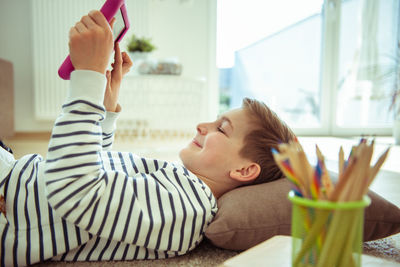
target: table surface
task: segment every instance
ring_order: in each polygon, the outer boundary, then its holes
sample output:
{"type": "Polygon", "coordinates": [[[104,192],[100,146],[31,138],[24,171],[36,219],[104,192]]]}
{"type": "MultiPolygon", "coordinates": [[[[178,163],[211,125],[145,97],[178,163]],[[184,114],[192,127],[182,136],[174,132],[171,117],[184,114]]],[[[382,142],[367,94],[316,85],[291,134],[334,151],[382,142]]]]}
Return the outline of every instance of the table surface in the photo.
{"type": "MultiPolygon", "coordinates": [[[[291,266],[291,236],[279,236],[279,235],[263,242],[258,245],[243,252],[225,261],[220,267],[231,267],[254,266],[291,266]]],[[[362,266],[365,267],[399,267],[400,263],[392,262],[384,259],[362,254],[362,266]]]]}

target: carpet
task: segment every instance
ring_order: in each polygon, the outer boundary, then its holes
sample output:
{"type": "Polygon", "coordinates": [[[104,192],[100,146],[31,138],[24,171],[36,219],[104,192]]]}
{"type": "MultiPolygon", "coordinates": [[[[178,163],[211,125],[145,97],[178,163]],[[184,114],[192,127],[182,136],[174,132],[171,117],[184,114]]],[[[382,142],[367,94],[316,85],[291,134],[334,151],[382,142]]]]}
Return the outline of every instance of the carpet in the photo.
{"type": "Polygon", "coordinates": [[[118,261],[108,262],[107,261],[101,262],[62,262],[47,262],[35,265],[36,266],[61,267],[69,266],[80,267],[103,267],[107,266],[120,267],[129,267],[133,266],[148,267],[179,266],[185,266],[189,267],[202,266],[206,266],[208,267],[221,265],[226,260],[238,254],[240,252],[217,248],[213,245],[208,240],[204,240],[199,246],[192,251],[182,256],[167,259],[153,260],[118,261]]]}
{"type": "Polygon", "coordinates": [[[365,242],[364,243],[363,249],[363,253],[366,254],[377,257],[386,259],[392,261],[398,262],[400,267],[400,233],[386,238],[373,241],[365,242]]]}
{"type": "MultiPolygon", "coordinates": [[[[185,255],[173,258],[160,260],[142,260],[130,261],[98,262],[81,262],[77,263],[59,262],[47,262],[35,265],[36,266],[61,267],[69,266],[80,267],[103,267],[112,265],[114,267],[141,266],[139,267],[180,266],[194,267],[197,266],[205,266],[209,267],[213,266],[217,266],[221,264],[226,260],[236,255],[241,252],[227,250],[218,248],[211,244],[208,240],[204,240],[198,247],[191,252],[185,255]]],[[[363,248],[365,254],[382,258],[392,261],[398,262],[400,267],[400,233],[383,239],[367,242],[365,242],[363,248]]]]}

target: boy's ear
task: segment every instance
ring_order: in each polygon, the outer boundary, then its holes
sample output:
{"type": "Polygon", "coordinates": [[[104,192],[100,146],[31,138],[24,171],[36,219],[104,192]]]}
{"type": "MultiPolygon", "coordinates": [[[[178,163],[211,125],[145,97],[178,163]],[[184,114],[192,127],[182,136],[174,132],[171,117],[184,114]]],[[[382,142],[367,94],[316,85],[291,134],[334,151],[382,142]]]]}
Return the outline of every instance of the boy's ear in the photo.
{"type": "Polygon", "coordinates": [[[248,165],[244,166],[240,169],[237,169],[230,171],[230,176],[231,178],[240,182],[249,182],[253,180],[258,177],[259,173],[260,175],[261,167],[256,163],[249,163],[248,165]]]}

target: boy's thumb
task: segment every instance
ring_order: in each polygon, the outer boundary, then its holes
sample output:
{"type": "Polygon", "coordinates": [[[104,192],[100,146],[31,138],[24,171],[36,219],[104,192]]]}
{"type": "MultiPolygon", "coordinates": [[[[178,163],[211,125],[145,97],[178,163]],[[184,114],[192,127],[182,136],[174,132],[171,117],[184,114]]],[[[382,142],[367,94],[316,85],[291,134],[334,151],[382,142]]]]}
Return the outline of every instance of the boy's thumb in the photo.
{"type": "Polygon", "coordinates": [[[114,24],[116,20],[115,17],[113,17],[110,22],[109,24],[110,24],[111,29],[113,29],[114,24]]]}

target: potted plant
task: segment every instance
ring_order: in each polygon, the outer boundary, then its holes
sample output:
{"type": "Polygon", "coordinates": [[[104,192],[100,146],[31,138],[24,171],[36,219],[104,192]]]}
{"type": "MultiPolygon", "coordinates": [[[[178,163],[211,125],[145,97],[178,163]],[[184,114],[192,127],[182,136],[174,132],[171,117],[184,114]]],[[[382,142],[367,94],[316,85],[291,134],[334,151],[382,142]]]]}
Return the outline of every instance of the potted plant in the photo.
{"type": "Polygon", "coordinates": [[[152,44],[151,39],[147,38],[139,38],[135,35],[133,34],[130,38],[128,42],[127,48],[129,53],[130,53],[132,60],[139,59],[145,59],[148,55],[151,52],[157,48],[152,44]]]}
{"type": "Polygon", "coordinates": [[[400,145],[400,41],[397,47],[397,51],[396,55],[390,58],[393,63],[388,66],[385,72],[384,70],[383,73],[378,79],[381,83],[384,87],[385,85],[389,86],[391,93],[390,95],[391,99],[389,108],[389,112],[393,112],[393,136],[395,140],[396,145],[400,145]]]}
{"type": "Polygon", "coordinates": [[[393,136],[395,140],[395,145],[400,145],[400,41],[397,46],[396,55],[390,57],[390,59],[393,63],[388,66],[387,70],[383,72],[380,80],[384,83],[388,83],[391,93],[391,100],[389,108],[389,112],[393,112],[393,119],[394,117],[393,126],[393,136]]]}
{"type": "Polygon", "coordinates": [[[389,55],[389,61],[392,63],[386,64],[376,65],[366,68],[365,70],[371,77],[376,86],[387,88],[387,92],[390,94],[385,93],[385,97],[390,97],[390,102],[388,110],[389,112],[393,112],[393,136],[395,140],[396,145],[400,145],[400,41],[397,46],[396,55],[389,55]],[[377,68],[379,68],[379,74],[375,75],[371,73],[377,73],[377,68]]]}

